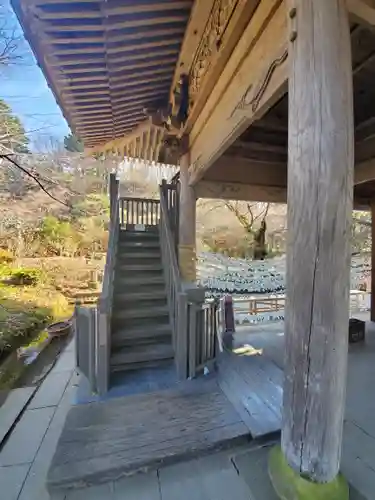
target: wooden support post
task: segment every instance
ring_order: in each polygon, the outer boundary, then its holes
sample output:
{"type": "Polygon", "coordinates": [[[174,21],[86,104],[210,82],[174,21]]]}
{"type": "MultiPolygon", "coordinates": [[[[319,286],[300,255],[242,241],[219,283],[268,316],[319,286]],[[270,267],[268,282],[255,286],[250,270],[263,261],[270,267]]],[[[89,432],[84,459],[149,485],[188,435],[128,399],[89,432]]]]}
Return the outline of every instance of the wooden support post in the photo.
{"type": "Polygon", "coordinates": [[[196,278],[196,198],[194,190],[189,184],[189,154],[185,154],[181,159],[180,166],[180,201],[179,224],[179,263],[182,280],[186,282],[195,282],[196,278]]]}
{"type": "Polygon", "coordinates": [[[118,181],[115,173],[110,173],[109,178],[109,187],[110,207],[110,217],[113,217],[113,209],[114,205],[116,202],[118,194],[118,181]]]}
{"type": "Polygon", "coordinates": [[[354,156],[353,93],[349,21],[345,0],[293,0],[290,12],[290,37],[288,206],[287,293],[285,332],[286,350],[281,453],[274,452],[270,459],[270,475],[277,492],[281,498],[341,500],[348,499],[348,486],[338,473],[340,467],[347,370],[350,273],[350,244],[353,186],[354,156]]]}
{"type": "Polygon", "coordinates": [[[371,313],[370,318],[371,316],[371,321],[375,322],[375,199],[371,204],[372,226],[372,232],[371,255],[371,313]]]}

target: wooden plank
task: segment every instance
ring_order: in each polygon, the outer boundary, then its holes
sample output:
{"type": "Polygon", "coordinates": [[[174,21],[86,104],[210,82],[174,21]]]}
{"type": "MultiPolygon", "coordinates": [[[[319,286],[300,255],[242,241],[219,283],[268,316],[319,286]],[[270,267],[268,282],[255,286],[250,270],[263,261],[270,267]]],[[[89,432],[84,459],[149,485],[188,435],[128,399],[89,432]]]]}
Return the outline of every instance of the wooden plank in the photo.
{"type": "Polygon", "coordinates": [[[88,484],[108,480],[139,471],[171,463],[182,458],[191,458],[200,453],[220,447],[230,442],[247,441],[249,432],[242,420],[219,388],[214,378],[208,378],[179,384],[176,388],[152,393],[126,397],[99,403],[94,403],[73,407],[68,414],[64,429],[54,457],[49,476],[50,486],[56,487],[62,484],[67,487],[77,484],[88,484]]]}
{"type": "Polygon", "coordinates": [[[284,391],[282,445],[283,452],[290,466],[303,476],[317,482],[331,482],[339,472],[345,398],[348,345],[348,334],[350,275],[350,232],[352,213],[354,154],[353,92],[351,48],[349,24],[345,0],[330,2],[310,0],[293,0],[297,15],[291,21],[292,31],[298,24],[298,36],[290,42],[288,202],[287,295],[285,326],[286,353],[284,391]]]}
{"type": "Polygon", "coordinates": [[[6,396],[4,392],[0,394],[2,403],[0,407],[0,445],[9,432],[17,419],[34,394],[38,386],[33,387],[21,388],[12,390],[6,396]]]}
{"type": "MultiPolygon", "coordinates": [[[[278,420],[279,430],[281,426],[282,386],[274,384],[272,380],[267,375],[267,369],[264,365],[261,369],[256,363],[256,358],[262,356],[258,355],[245,356],[247,355],[237,355],[236,363],[232,363],[239,374],[248,385],[250,391],[257,394],[276,417],[278,420]]],[[[273,364],[272,361],[268,361],[269,365],[273,364]]]]}
{"type": "Polygon", "coordinates": [[[203,198],[227,200],[238,200],[260,202],[283,203],[287,202],[287,187],[253,185],[236,183],[207,181],[201,180],[195,187],[197,198],[203,198]]]}
{"type": "Polygon", "coordinates": [[[191,155],[190,180],[191,184],[195,184],[209,167],[228,147],[253,121],[262,117],[269,108],[285,92],[288,73],[288,69],[285,63],[287,55],[286,48],[287,34],[285,4],[275,0],[263,0],[260,4],[239,42],[233,52],[222,74],[205,105],[190,134],[191,144],[191,155]]]}
{"type": "MultiPolygon", "coordinates": [[[[261,387],[252,380],[252,374],[254,374],[250,364],[247,368],[250,374],[246,376],[246,368],[242,369],[239,367],[240,359],[235,355],[224,352],[220,357],[219,364],[219,383],[224,392],[248,427],[253,437],[260,437],[280,430],[281,426],[281,421],[280,410],[278,415],[265,400],[267,397],[267,390],[272,385],[268,382],[261,387]]],[[[279,408],[282,402],[279,399],[279,408]]]]}

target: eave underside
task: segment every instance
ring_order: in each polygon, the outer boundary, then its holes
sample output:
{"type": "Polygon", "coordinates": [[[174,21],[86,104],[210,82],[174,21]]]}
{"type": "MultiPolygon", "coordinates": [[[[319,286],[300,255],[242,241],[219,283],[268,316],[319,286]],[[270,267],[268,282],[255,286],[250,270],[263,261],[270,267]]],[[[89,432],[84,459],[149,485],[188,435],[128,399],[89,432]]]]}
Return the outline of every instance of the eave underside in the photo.
{"type": "Polygon", "coordinates": [[[86,147],[93,147],[124,136],[133,130],[144,121],[149,112],[168,104],[170,91],[181,46],[194,0],[74,0],[12,0],[13,7],[24,29],[27,38],[65,116],[73,131],[83,139],[86,147]]]}

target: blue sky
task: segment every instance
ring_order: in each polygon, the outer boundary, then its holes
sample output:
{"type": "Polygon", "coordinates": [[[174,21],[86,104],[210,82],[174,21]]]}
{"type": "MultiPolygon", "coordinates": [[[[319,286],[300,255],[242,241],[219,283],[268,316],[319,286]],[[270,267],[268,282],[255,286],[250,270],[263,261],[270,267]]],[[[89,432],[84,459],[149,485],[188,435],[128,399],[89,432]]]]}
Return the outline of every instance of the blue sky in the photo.
{"type": "MultiPolygon", "coordinates": [[[[43,149],[43,142],[49,143],[50,138],[61,141],[65,135],[69,133],[69,128],[44,78],[43,74],[37,65],[29,46],[25,40],[21,49],[22,59],[19,63],[1,70],[0,75],[0,98],[4,99],[12,108],[13,112],[20,117],[27,131],[35,149],[43,149]]],[[[0,14],[2,21],[6,18],[6,28],[11,29],[16,25],[21,35],[22,31],[10,6],[8,0],[0,0],[0,14]]]]}

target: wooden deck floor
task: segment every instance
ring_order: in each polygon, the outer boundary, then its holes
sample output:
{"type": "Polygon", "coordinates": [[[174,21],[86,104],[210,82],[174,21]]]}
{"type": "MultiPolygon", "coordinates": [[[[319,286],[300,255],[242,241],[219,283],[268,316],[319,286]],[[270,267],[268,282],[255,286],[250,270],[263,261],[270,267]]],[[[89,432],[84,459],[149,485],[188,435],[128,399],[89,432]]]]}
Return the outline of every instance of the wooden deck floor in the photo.
{"type": "Polygon", "coordinates": [[[277,384],[282,372],[270,361],[227,354],[220,360],[218,372],[195,380],[177,384],[173,388],[74,406],[69,413],[49,471],[48,484],[51,490],[68,488],[99,483],[166,465],[209,453],[223,447],[234,446],[248,441],[254,437],[264,436],[280,429],[280,388],[277,384]]]}
{"type": "Polygon", "coordinates": [[[219,361],[218,379],[220,387],[234,406],[250,430],[253,439],[279,431],[281,427],[282,389],[283,373],[274,363],[249,347],[244,347],[232,353],[223,353],[219,361]]]}

